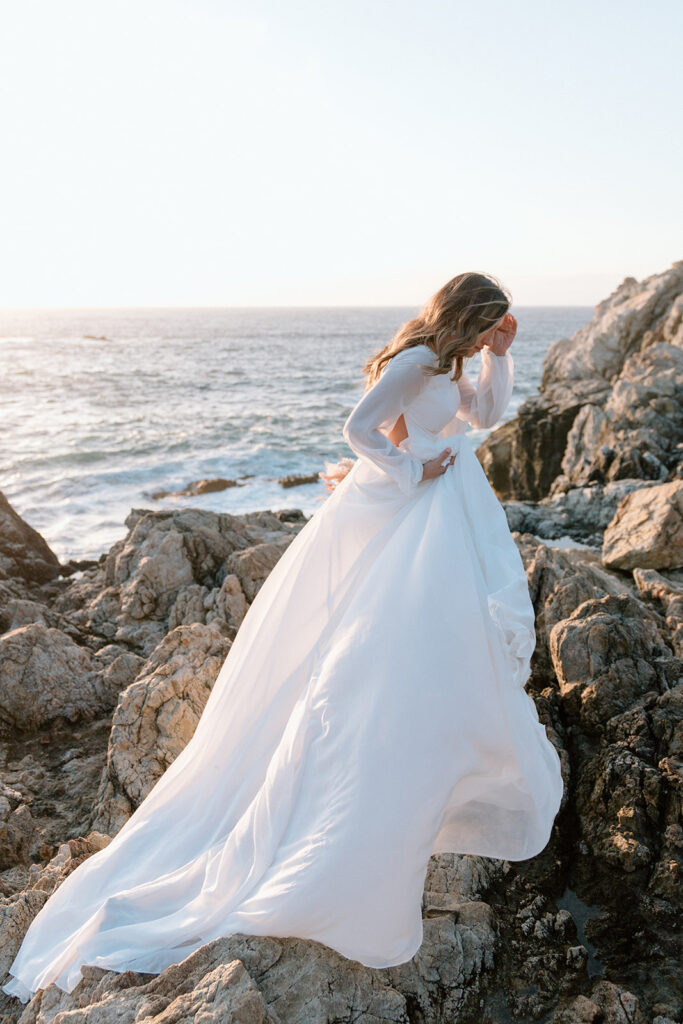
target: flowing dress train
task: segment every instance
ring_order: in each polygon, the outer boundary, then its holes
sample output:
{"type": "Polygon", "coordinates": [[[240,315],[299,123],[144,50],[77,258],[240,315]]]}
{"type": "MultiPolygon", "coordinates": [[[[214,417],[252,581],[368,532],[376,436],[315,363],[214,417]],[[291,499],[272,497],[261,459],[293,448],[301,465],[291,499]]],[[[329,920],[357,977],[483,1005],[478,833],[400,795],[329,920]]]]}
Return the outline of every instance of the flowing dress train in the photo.
{"type": "Polygon", "coordinates": [[[226,657],[192,738],[110,843],[69,874],[33,920],[2,989],[24,1001],[51,982],[70,993],[80,980],[83,963],[117,971],[160,972],[214,938],[235,933],[312,938],[370,967],[395,966],[413,957],[423,941],[421,899],[430,855],[446,851],[519,861],[534,856],[546,847],[564,791],[559,758],[524,687],[537,637],[524,567],[504,513],[467,436],[467,425],[494,426],[509,403],[513,376],[512,357],[484,349],[478,382],[423,373],[436,355],[420,344],[396,355],[351,412],[342,431],[358,460],[289,545],[259,590],[226,657]],[[457,454],[453,465],[435,479],[421,481],[422,463],[450,445],[457,454]],[[384,433],[403,412],[409,435],[396,447],[384,433]]]}

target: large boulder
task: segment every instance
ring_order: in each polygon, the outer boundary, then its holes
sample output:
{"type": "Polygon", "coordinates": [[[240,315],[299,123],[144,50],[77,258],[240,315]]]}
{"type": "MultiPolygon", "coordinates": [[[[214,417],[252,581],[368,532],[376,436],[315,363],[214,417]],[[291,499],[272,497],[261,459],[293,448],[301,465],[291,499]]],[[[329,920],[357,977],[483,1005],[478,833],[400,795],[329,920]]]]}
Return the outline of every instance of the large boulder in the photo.
{"type": "Polygon", "coordinates": [[[538,501],[548,495],[596,481],[603,483],[622,479],[673,480],[682,472],[683,404],[680,399],[683,388],[683,261],[677,261],[665,272],[653,275],[640,282],[629,276],[609,297],[595,307],[593,319],[568,339],[556,339],[547,349],[539,392],[521,404],[514,419],[494,430],[476,452],[500,498],[538,501]]]}
{"type": "Polygon", "coordinates": [[[634,706],[648,692],[661,693],[678,682],[683,666],[671,653],[661,636],[657,619],[638,599],[625,595],[589,599],[579,604],[570,614],[552,627],[549,637],[551,657],[566,711],[579,721],[584,732],[601,735],[609,720],[634,706]]]}
{"type": "Polygon", "coordinates": [[[102,565],[88,571],[61,594],[55,605],[81,628],[97,636],[130,646],[143,656],[148,656],[170,629],[195,622],[214,625],[232,638],[266,575],[307,520],[291,513],[256,512],[238,516],[194,509],[157,512],[134,510],[125,521],[130,533],[111,547],[102,565]]]}
{"type": "Polygon", "coordinates": [[[555,668],[550,654],[550,635],[557,624],[568,617],[584,602],[609,596],[629,595],[635,588],[627,581],[611,574],[601,566],[596,552],[574,548],[564,549],[549,547],[532,535],[525,534],[517,538],[526,572],[530,594],[535,610],[536,646],[532,660],[530,686],[534,692],[539,692],[550,683],[556,684],[555,668]]]}
{"type": "Polygon", "coordinates": [[[683,567],[683,479],[635,490],[626,496],[619,504],[605,531],[602,546],[602,560],[604,565],[617,569],[667,569],[683,567]]]}
{"type": "Polygon", "coordinates": [[[41,535],[34,529],[15,511],[0,491],[0,579],[10,579],[17,578],[32,583],[41,583],[53,579],[59,575],[62,568],[58,558],[41,535]]]}
{"type": "Polygon", "coordinates": [[[660,614],[635,597],[620,595],[587,600],[551,628],[549,642],[564,713],[572,731],[574,780],[572,800],[579,829],[578,844],[586,858],[591,884],[604,900],[611,887],[610,872],[618,868],[625,878],[633,874],[635,888],[644,887],[676,906],[681,899],[677,889],[683,862],[682,796],[681,773],[683,766],[683,662],[672,654],[660,614]]]}
{"type": "Polygon", "coordinates": [[[217,676],[230,648],[230,641],[214,628],[196,623],[190,626],[179,626],[166,636],[143,665],[137,678],[121,694],[113,716],[106,766],[103,770],[90,827],[111,834],[116,833],[191,739],[217,676]]]}
{"type": "Polygon", "coordinates": [[[606,385],[615,380],[631,354],[658,343],[681,345],[682,316],[683,264],[683,260],[674,262],[669,270],[654,274],[640,282],[629,276],[606,298],[596,305],[593,319],[568,339],[561,339],[551,344],[544,360],[540,391],[560,397],[564,393],[585,395],[592,392],[601,382],[606,385]]]}
{"type": "Polygon", "coordinates": [[[561,467],[563,475],[558,484],[579,486],[593,479],[608,481],[635,478],[650,480],[663,480],[680,465],[680,452],[676,447],[683,434],[683,346],[663,342],[644,348],[628,357],[603,407],[590,403],[582,406],[569,432],[561,467]]]}
{"type": "Polygon", "coordinates": [[[78,645],[58,629],[32,622],[0,636],[0,734],[8,734],[15,730],[35,730],[58,718],[74,722],[80,719],[91,719],[102,713],[113,710],[122,687],[127,685],[135,675],[139,660],[133,653],[110,646],[97,653],[78,645]]]}

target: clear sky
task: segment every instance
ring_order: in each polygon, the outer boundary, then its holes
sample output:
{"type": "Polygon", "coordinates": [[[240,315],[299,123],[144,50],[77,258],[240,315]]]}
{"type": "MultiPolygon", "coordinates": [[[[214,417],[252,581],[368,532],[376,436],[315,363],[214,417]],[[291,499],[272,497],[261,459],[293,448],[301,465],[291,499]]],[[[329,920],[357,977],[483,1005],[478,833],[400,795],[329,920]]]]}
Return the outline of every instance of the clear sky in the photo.
{"type": "Polygon", "coordinates": [[[683,5],[673,2],[515,0],[393,0],[59,0],[5,0],[0,9],[0,306],[237,305],[418,305],[455,274],[470,269],[501,278],[519,304],[596,304],[629,275],[642,278],[683,257],[681,31],[683,5]]]}

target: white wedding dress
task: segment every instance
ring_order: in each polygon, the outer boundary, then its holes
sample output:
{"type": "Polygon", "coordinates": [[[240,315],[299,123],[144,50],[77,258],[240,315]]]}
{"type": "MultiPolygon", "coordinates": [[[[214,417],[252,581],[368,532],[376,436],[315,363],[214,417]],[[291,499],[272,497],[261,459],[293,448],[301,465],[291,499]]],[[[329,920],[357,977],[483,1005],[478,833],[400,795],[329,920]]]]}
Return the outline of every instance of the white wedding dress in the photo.
{"type": "Polygon", "coordinates": [[[65,879],[32,921],[3,990],[23,1001],[52,982],[69,993],[81,979],[81,965],[156,973],[179,962],[207,941],[234,933],[312,938],[374,969],[400,964],[415,955],[423,939],[421,902],[429,857],[442,850],[517,861],[535,856],[547,845],[563,791],[559,757],[524,687],[535,642],[534,617],[524,567],[501,507],[465,432],[468,424],[491,427],[510,401],[513,360],[484,348],[477,388],[466,377],[428,376],[420,368],[437,358],[426,345],[400,352],[358,402],[344,425],[344,437],[360,458],[293,540],[255,596],[213,687],[194,736],[107,847],[88,858],[65,879]],[[421,481],[422,463],[449,445],[458,453],[454,463],[438,478],[421,481]],[[409,435],[397,448],[384,433],[403,412],[409,435]]]}

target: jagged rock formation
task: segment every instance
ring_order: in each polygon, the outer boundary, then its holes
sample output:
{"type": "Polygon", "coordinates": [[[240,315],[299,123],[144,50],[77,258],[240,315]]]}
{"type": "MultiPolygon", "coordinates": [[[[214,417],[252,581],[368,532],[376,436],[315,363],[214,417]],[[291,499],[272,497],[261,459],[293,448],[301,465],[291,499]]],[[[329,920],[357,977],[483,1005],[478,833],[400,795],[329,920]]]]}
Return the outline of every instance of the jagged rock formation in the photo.
{"type": "Polygon", "coordinates": [[[552,342],[545,357],[539,394],[521,404],[517,417],[491,433],[477,452],[499,497],[534,501],[594,482],[603,483],[621,480],[665,481],[681,477],[683,457],[683,261],[678,261],[668,270],[639,282],[629,276],[609,297],[596,306],[593,319],[570,338],[552,342]]]}
{"type": "Polygon", "coordinates": [[[191,739],[219,671],[230,649],[230,641],[214,628],[196,623],[190,626],[179,626],[171,630],[141,667],[136,679],[121,695],[113,715],[105,768],[96,798],[90,827],[114,835],[150,791],[161,776],[191,739]]]}
{"type": "Polygon", "coordinates": [[[233,637],[245,608],[286,545],[306,521],[301,511],[282,514],[259,512],[236,516],[216,514],[195,509],[150,514],[144,510],[132,510],[125,522],[130,531],[127,537],[113,545],[100,565],[84,572],[82,579],[54,602],[58,611],[71,612],[71,618],[90,634],[121,644],[147,656],[173,625],[215,622],[233,637]],[[230,607],[231,623],[223,618],[227,603],[230,607]],[[225,577],[234,576],[224,591],[225,577]]]}
{"type": "Polygon", "coordinates": [[[22,519],[11,506],[4,495],[0,493],[0,521],[2,525],[2,531],[0,535],[0,580],[16,580],[36,583],[54,579],[59,573],[59,560],[41,535],[22,519]]]}

